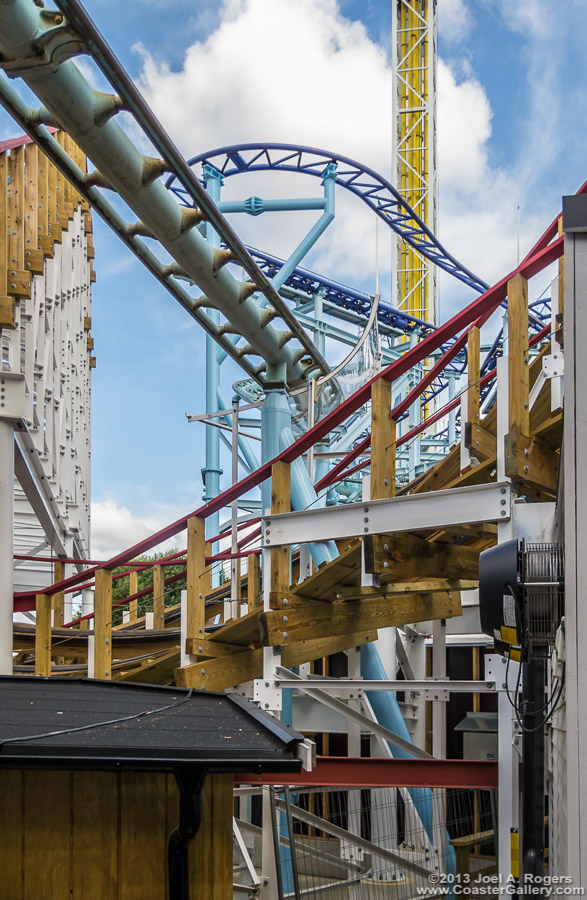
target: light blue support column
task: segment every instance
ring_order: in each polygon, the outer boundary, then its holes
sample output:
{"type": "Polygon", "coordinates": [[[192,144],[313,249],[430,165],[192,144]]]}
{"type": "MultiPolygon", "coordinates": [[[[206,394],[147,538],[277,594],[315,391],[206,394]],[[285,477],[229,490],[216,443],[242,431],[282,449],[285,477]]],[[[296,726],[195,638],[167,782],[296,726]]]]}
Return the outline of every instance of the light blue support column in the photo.
{"type": "MultiPolygon", "coordinates": [[[[203,498],[205,502],[215,498],[220,492],[220,477],[222,473],[220,466],[220,438],[218,429],[213,426],[206,425],[206,443],[205,466],[203,470],[204,486],[203,498]]],[[[206,414],[218,411],[219,363],[217,356],[217,346],[212,337],[206,335],[206,414]]],[[[206,189],[215,203],[219,202],[224,177],[213,167],[204,165],[204,178],[206,189]]],[[[206,532],[209,537],[219,533],[219,511],[207,518],[206,525],[206,532]]],[[[220,237],[210,226],[206,224],[206,238],[212,247],[220,248],[220,237]]],[[[220,324],[220,313],[212,308],[207,314],[216,326],[220,324]]],[[[213,573],[213,586],[216,586],[216,574],[213,573]]],[[[213,545],[212,552],[217,552],[217,545],[213,545]]]]}
{"type": "MultiPolygon", "coordinates": [[[[291,430],[291,413],[287,394],[284,386],[276,384],[276,387],[268,388],[262,410],[262,426],[261,430],[262,444],[262,463],[268,461],[293,444],[295,439],[291,430]]],[[[291,465],[291,502],[293,510],[302,510],[315,505],[317,496],[302,458],[298,458],[291,465]]],[[[336,558],[339,554],[334,541],[310,543],[310,551],[314,562],[317,567],[336,558]]],[[[262,510],[268,509],[271,504],[271,486],[269,478],[262,486],[262,510]]]]}

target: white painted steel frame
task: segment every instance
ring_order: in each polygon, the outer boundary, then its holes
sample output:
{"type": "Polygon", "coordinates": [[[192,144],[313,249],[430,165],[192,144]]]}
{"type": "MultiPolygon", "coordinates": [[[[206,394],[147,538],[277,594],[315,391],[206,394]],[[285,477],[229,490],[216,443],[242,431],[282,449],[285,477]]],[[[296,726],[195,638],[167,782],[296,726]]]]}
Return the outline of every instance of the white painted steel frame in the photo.
{"type": "Polygon", "coordinates": [[[395,497],[387,499],[266,516],[264,520],[264,547],[356,537],[360,535],[415,531],[459,525],[507,521],[510,517],[511,488],[508,482],[483,485],[395,497]]]}

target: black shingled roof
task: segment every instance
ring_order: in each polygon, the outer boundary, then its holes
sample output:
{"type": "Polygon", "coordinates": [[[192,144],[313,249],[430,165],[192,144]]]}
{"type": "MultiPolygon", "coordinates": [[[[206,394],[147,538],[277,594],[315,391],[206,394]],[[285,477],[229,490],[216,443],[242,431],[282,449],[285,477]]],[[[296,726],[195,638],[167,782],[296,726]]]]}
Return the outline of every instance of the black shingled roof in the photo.
{"type": "Polygon", "coordinates": [[[129,684],[88,679],[0,676],[0,767],[137,768],[144,770],[170,771],[178,765],[196,765],[215,771],[299,771],[302,762],[296,758],[297,744],[303,736],[237,695],[157,686],[129,684]]]}

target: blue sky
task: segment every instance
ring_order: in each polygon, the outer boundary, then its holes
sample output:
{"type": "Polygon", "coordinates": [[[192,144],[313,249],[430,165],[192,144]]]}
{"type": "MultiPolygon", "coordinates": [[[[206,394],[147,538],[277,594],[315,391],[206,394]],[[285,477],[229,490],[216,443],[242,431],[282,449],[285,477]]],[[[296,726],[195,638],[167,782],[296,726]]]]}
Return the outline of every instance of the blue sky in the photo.
{"type": "MultiPolygon", "coordinates": [[[[260,140],[283,140],[322,147],[354,157],[389,176],[391,155],[391,3],[386,0],[171,0],[90,0],[87,7],[108,41],[140,86],[182,151],[190,156],[223,144],[260,140]]],[[[587,53],[587,5],[581,0],[439,0],[439,139],[440,237],[452,252],[487,281],[493,281],[515,265],[516,207],[521,209],[522,253],[559,210],[561,194],[573,192],[587,177],[587,53]]],[[[114,551],[201,503],[204,426],[186,423],[184,412],[203,412],[203,334],[100,223],[95,223],[97,283],[94,290],[93,327],[97,364],[93,379],[93,496],[95,516],[94,554],[114,551]]],[[[373,292],[374,224],[346,198],[339,198],[336,224],[308,261],[313,269],[373,292]]],[[[304,232],[309,218],[271,220],[266,217],[232,220],[244,240],[284,256],[304,232]]],[[[226,186],[233,194],[286,195],[301,188],[288,179],[226,186]]],[[[444,319],[471,296],[458,286],[442,278],[440,308],[444,319]]],[[[382,293],[391,280],[390,244],[383,239],[381,267],[382,293]]],[[[238,374],[233,368],[223,378],[227,397],[238,374]]],[[[0,123],[3,138],[16,132],[4,116],[0,123]]]]}

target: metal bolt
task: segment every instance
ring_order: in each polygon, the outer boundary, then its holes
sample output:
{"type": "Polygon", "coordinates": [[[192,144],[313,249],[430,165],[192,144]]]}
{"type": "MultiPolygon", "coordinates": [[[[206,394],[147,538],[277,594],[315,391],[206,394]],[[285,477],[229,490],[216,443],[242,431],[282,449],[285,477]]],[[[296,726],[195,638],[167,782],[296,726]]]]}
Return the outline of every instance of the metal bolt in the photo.
{"type": "Polygon", "coordinates": [[[506,500],[504,499],[503,498],[500,502],[502,506],[506,505],[506,500]]]}
{"type": "Polygon", "coordinates": [[[528,409],[528,404],[526,401],[524,404],[524,409],[528,409]]]}
{"type": "Polygon", "coordinates": [[[506,489],[505,488],[501,488],[501,494],[505,494],[506,493],[506,489]]]}
{"type": "Polygon", "coordinates": [[[284,615],[283,618],[283,622],[286,623],[288,622],[288,617],[284,615]]]}
{"type": "Polygon", "coordinates": [[[524,473],[527,474],[529,470],[528,466],[524,466],[524,473]]]}
{"type": "Polygon", "coordinates": [[[109,639],[106,638],[105,641],[106,645],[109,645],[109,639]]]}
{"type": "Polygon", "coordinates": [[[367,513],[369,512],[369,507],[367,506],[365,507],[364,508],[364,512],[367,513]]]}
{"type": "Polygon", "coordinates": [[[364,522],[367,523],[368,523],[369,519],[368,517],[364,517],[364,522]]]}
{"type": "Polygon", "coordinates": [[[108,676],[109,674],[109,670],[105,670],[105,675],[108,676]]]}
{"type": "Polygon", "coordinates": [[[270,684],[267,680],[265,683],[265,687],[269,688],[270,684]]]}
{"type": "Polygon", "coordinates": [[[389,566],[388,562],[384,562],[383,566],[384,568],[388,568],[389,566]]]}
{"type": "Polygon", "coordinates": [[[203,677],[206,673],[206,670],[205,669],[201,669],[201,673],[200,673],[203,677]]]}
{"type": "Polygon", "coordinates": [[[265,709],[269,709],[269,703],[265,703],[264,706],[265,709]]]}
{"type": "Polygon", "coordinates": [[[288,601],[285,597],[283,600],[283,606],[287,606],[288,605],[288,601]]]}
{"type": "Polygon", "coordinates": [[[199,649],[200,652],[203,652],[203,646],[200,645],[198,649],[199,649]]]}
{"type": "Polygon", "coordinates": [[[505,510],[501,510],[501,516],[505,516],[506,515],[506,511],[505,510]]]}
{"type": "Polygon", "coordinates": [[[524,451],[524,454],[527,458],[529,455],[529,450],[526,448],[524,451]]]}
{"type": "Polygon", "coordinates": [[[282,633],[282,635],[283,639],[287,639],[288,637],[288,636],[287,632],[286,632],[282,633]]]}
{"type": "Polygon", "coordinates": [[[387,551],[388,551],[388,544],[384,544],[384,550],[387,551]]]}

